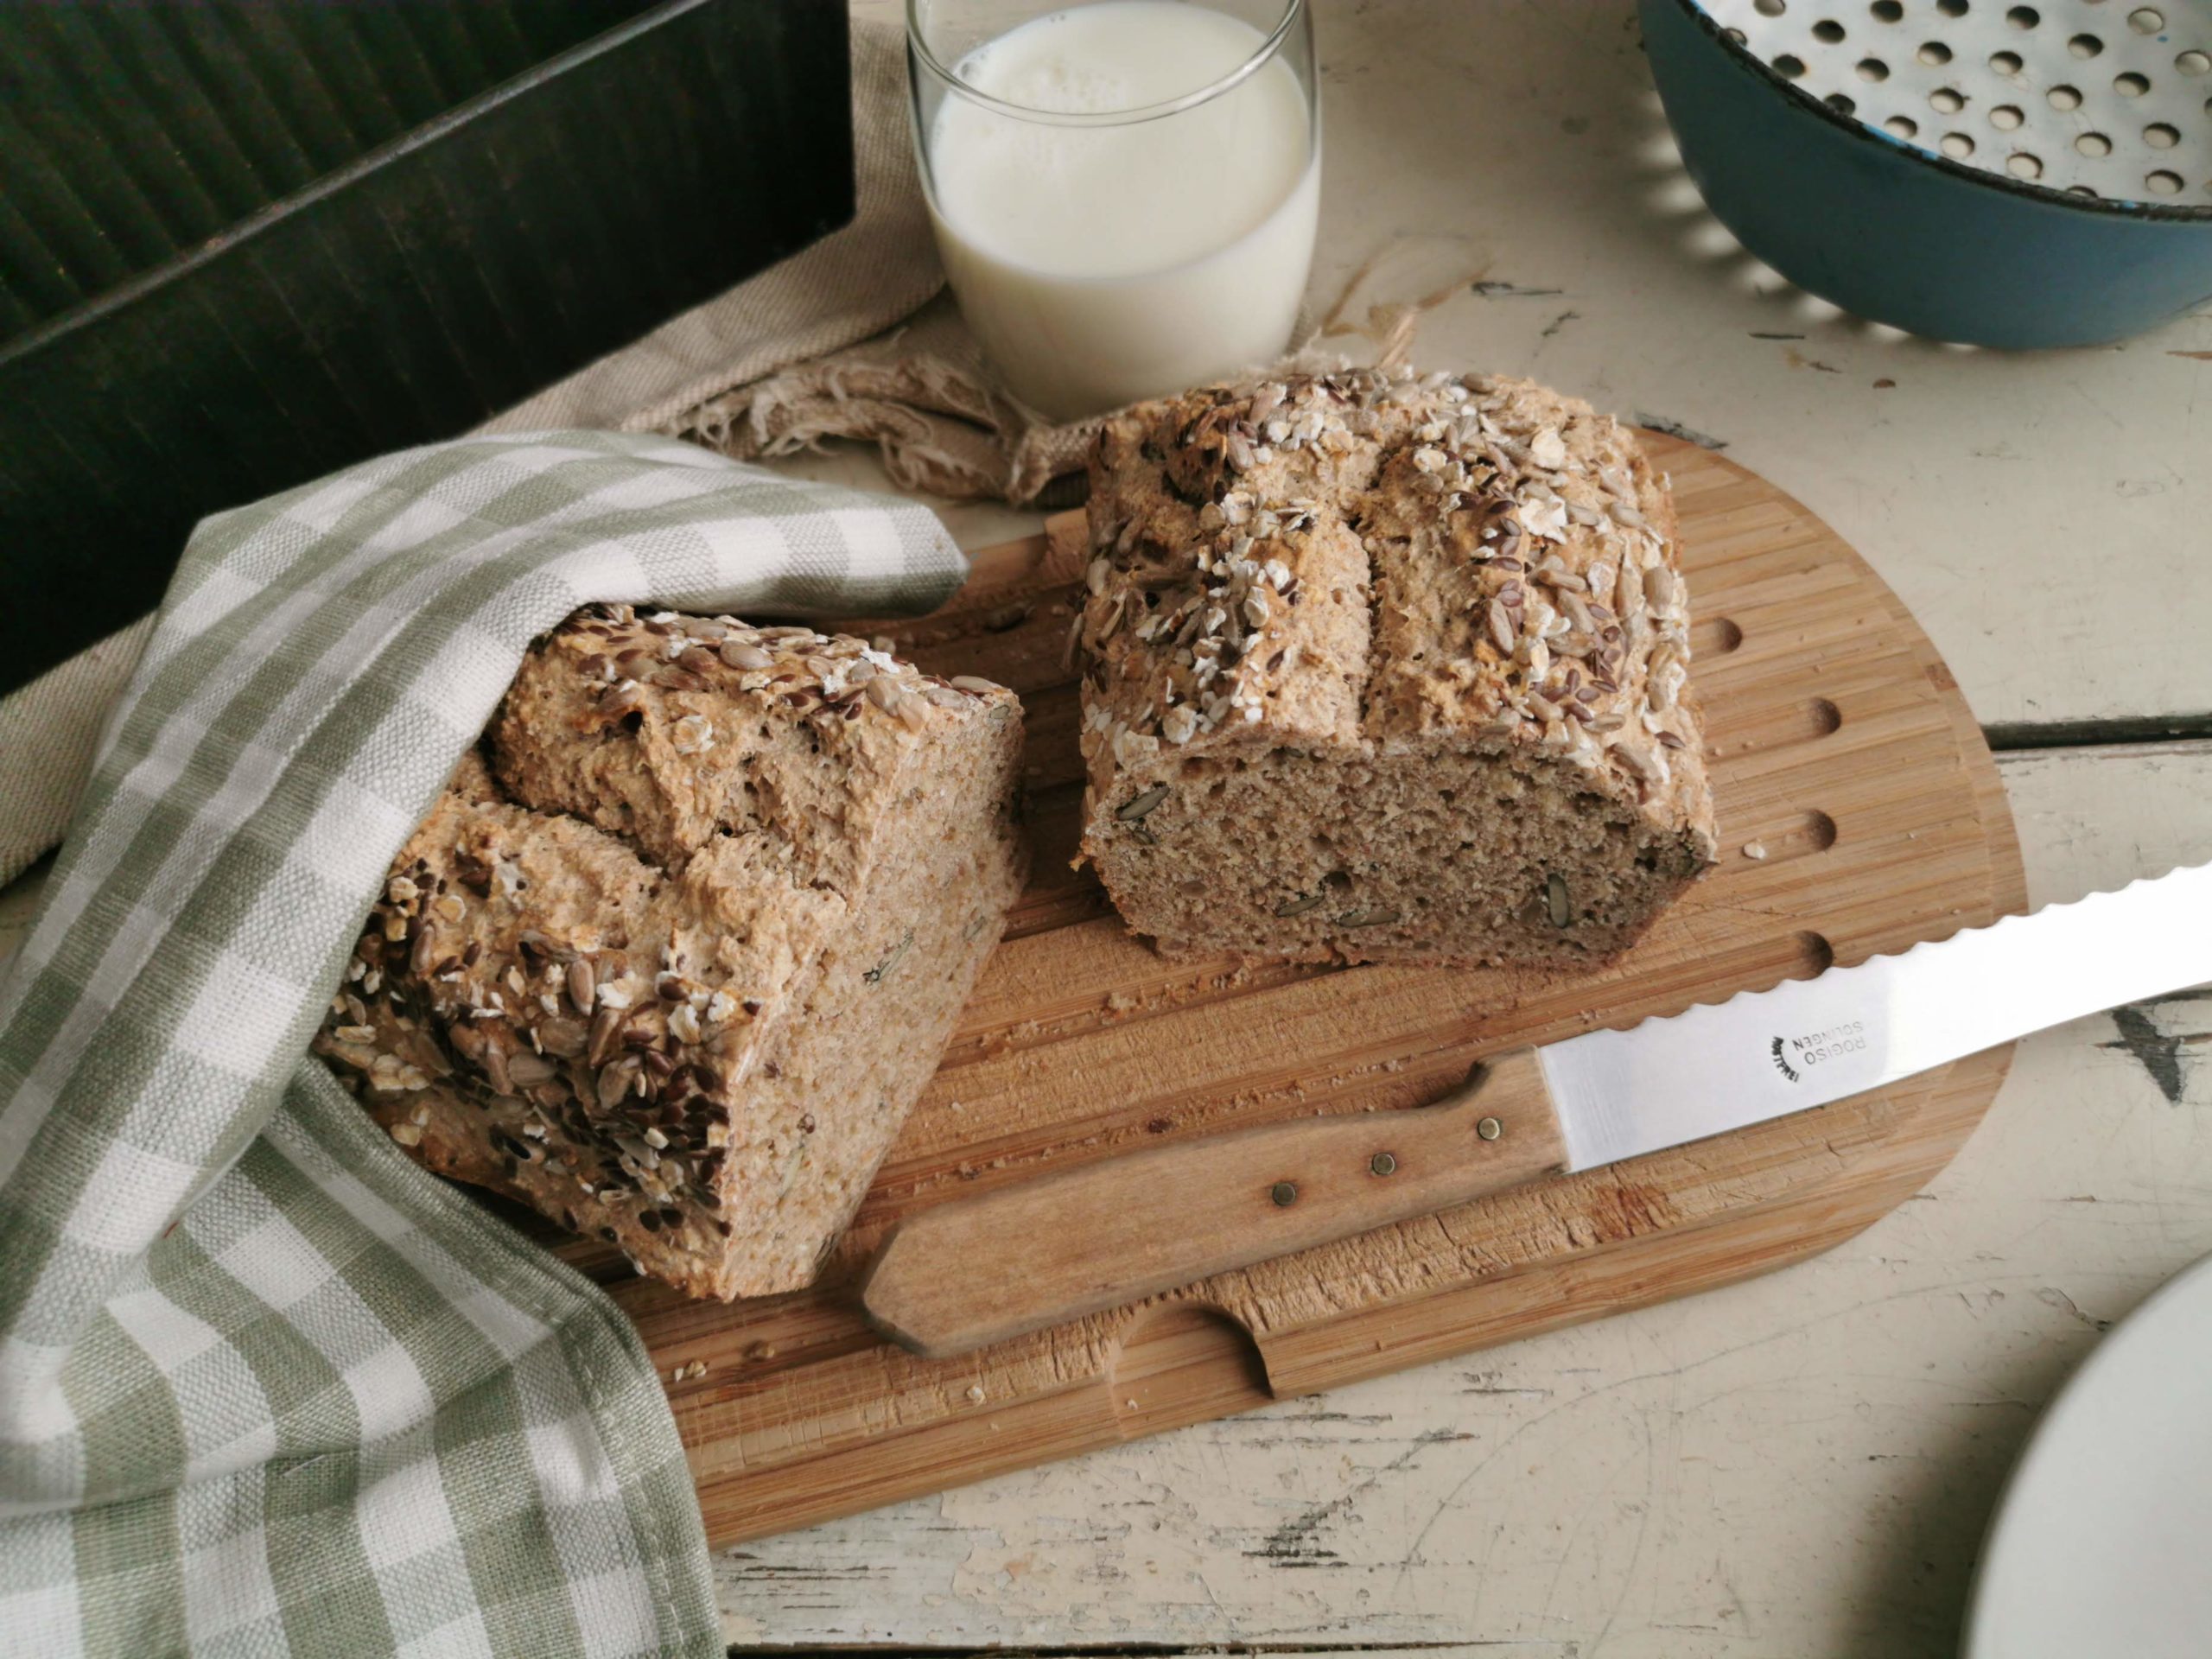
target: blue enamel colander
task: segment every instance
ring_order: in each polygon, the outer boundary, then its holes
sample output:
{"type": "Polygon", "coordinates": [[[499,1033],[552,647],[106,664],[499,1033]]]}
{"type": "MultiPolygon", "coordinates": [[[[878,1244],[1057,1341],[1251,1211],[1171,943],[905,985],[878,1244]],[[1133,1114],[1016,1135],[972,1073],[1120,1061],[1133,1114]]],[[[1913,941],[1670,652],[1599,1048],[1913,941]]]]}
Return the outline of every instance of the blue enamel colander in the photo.
{"type": "Polygon", "coordinates": [[[2108,342],[2212,303],[2212,0],[1640,0],[1646,51],[1685,165],[1713,211],[1751,251],[1802,287],[1857,315],[1936,339],[2014,349],[2108,342]]]}

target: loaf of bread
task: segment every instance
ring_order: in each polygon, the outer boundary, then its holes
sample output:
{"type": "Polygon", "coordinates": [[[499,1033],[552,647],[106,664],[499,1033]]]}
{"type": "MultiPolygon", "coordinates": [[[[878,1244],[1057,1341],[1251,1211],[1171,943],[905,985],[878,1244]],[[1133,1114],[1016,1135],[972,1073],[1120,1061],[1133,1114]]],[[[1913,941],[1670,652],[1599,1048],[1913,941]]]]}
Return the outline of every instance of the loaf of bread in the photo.
{"type": "Polygon", "coordinates": [[[1128,923],[1173,955],[1211,950],[1285,959],[1571,966],[1602,962],[1625,949],[1712,860],[1716,842],[1697,708],[1688,689],[1688,613],[1669,493],[1630,431],[1585,404],[1522,380],[1354,372],[1205,390],[1138,408],[1105,426],[1090,461],[1089,595],[1077,625],[1088,788],[1082,846],[1128,923]]]}
{"type": "Polygon", "coordinates": [[[696,1295],[725,1297],[786,1291],[810,1283],[932,1071],[1024,874],[1015,807],[1021,722],[1014,694],[979,680],[938,680],[855,639],[612,607],[579,613],[531,650],[486,738],[486,760],[472,755],[397,858],[317,1043],[399,1144],[430,1169],[501,1191],[574,1230],[618,1243],[639,1268],[696,1295]]]}

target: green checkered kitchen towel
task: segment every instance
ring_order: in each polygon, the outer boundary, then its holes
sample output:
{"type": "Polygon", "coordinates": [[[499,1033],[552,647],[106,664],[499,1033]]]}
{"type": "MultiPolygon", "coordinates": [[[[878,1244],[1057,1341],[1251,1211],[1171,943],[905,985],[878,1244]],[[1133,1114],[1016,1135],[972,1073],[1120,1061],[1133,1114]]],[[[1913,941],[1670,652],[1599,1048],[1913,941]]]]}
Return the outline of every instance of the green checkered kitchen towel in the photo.
{"type": "Polygon", "coordinates": [[[759,613],[921,610],[950,593],[964,566],[923,507],[786,480],[667,439],[556,431],[472,439],[389,456],[203,524],[192,539],[23,948],[0,969],[0,1654],[638,1656],[721,1651],[698,1510],[666,1401],[636,1333],[599,1290],[407,1161],[305,1049],[388,864],[493,710],[531,639],[594,600],[759,613]]]}

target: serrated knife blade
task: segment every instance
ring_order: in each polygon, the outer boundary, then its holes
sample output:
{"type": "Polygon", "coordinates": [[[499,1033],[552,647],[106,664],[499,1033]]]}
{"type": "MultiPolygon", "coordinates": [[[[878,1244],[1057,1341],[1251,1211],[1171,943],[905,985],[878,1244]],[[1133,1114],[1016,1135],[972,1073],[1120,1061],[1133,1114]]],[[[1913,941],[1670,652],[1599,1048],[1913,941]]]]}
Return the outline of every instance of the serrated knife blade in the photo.
{"type": "Polygon", "coordinates": [[[1586,1169],[1680,1145],[1861,1093],[2071,1019],[2212,980],[2212,864],[2186,868],[1845,967],[1617,1031],[1602,1030],[1545,1046],[1537,1052],[1562,1125],[1570,1170],[1586,1169]]]}
{"type": "Polygon", "coordinates": [[[2192,868],[1665,1018],[1487,1056],[1466,1086],[1434,1107],[1303,1118],[1112,1157],[925,1210],[899,1225],[862,1288],[868,1312],[893,1337],[929,1355],[950,1355],[1261,1261],[1459,1206],[1529,1183],[1659,1152],[1855,1096],[2075,1017],[2212,981],[2212,864],[2192,868]]]}

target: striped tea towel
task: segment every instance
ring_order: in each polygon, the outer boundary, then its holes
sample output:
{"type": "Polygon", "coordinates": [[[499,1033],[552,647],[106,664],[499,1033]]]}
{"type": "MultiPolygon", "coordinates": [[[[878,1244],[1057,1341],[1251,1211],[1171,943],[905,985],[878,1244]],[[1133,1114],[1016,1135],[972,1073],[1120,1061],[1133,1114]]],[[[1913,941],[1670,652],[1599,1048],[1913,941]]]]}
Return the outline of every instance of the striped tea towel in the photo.
{"type": "Polygon", "coordinates": [[[0,969],[0,1654],[634,1656],[721,1652],[700,1520],[665,1397],[633,1330],[600,1291],[405,1160],[305,1049],[391,860],[491,714],[530,639],[593,600],[756,613],[922,610],[950,594],[965,567],[923,507],[783,480],[668,439],[563,430],[470,439],[388,456],[201,524],[183,557],[148,651],[105,732],[93,777],[24,948],[0,969]]]}

